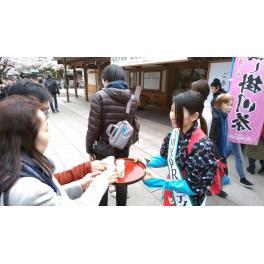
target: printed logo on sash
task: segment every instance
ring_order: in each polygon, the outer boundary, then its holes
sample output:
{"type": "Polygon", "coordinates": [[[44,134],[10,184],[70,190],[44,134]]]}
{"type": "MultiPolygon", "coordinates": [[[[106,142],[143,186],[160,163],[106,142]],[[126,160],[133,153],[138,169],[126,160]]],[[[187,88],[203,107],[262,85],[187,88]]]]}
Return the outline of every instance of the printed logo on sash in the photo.
{"type": "MultiPolygon", "coordinates": [[[[183,178],[180,170],[177,165],[176,161],[176,157],[180,135],[179,129],[173,129],[170,139],[169,143],[168,154],[168,164],[169,174],[168,179],[175,180],[182,180],[183,178]]],[[[166,197],[165,195],[164,196],[164,205],[173,205],[172,200],[176,206],[192,206],[192,200],[190,196],[186,194],[177,192],[175,191],[171,191],[165,190],[166,197]]],[[[204,206],[206,202],[206,197],[201,205],[204,206]]]]}
{"type": "MultiPolygon", "coordinates": [[[[173,129],[170,139],[169,144],[168,157],[168,161],[169,175],[171,180],[179,180],[183,179],[183,178],[179,169],[176,162],[176,157],[178,145],[180,134],[179,129],[173,129]]],[[[192,206],[191,198],[187,194],[179,193],[175,191],[171,191],[172,195],[177,206],[192,206]]]]}

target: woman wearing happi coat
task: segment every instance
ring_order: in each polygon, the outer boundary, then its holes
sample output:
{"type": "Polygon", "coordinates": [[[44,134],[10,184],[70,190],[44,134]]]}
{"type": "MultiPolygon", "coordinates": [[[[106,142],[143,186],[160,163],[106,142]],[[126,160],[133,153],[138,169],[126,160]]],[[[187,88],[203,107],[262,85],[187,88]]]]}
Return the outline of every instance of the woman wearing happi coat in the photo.
{"type": "Polygon", "coordinates": [[[173,129],[165,138],[161,146],[160,155],[154,156],[147,162],[147,167],[151,168],[155,168],[167,166],[169,173],[165,180],[156,176],[153,171],[148,170],[143,182],[149,187],[163,187],[163,193],[162,197],[164,206],[196,206],[205,205],[207,189],[213,182],[218,167],[213,150],[213,144],[207,136],[207,126],[202,114],[204,106],[203,100],[201,96],[198,92],[189,90],[181,93],[173,97],[173,101],[170,113],[170,118],[173,129]],[[198,119],[201,125],[199,128],[198,119]]]}

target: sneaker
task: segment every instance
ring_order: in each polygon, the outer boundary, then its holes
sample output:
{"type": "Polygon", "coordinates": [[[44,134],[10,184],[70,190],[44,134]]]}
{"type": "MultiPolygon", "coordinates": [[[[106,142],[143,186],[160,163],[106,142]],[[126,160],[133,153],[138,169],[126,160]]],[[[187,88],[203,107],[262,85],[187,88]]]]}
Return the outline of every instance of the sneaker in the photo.
{"type": "Polygon", "coordinates": [[[255,170],[249,167],[247,167],[247,171],[252,174],[254,175],[255,174],[255,170]]]}
{"type": "Polygon", "coordinates": [[[109,191],[110,195],[114,198],[116,198],[116,189],[115,185],[112,185],[112,183],[109,187],[109,191]]]}
{"type": "Polygon", "coordinates": [[[258,172],[258,174],[263,175],[264,175],[264,169],[261,168],[258,172]]]}
{"type": "Polygon", "coordinates": [[[219,194],[217,194],[217,195],[222,198],[225,198],[227,195],[227,193],[222,190],[221,189],[219,194]]]}
{"type": "Polygon", "coordinates": [[[112,191],[114,192],[110,192],[110,195],[114,198],[116,198],[116,191],[112,191]]]}
{"type": "Polygon", "coordinates": [[[246,187],[251,187],[254,185],[245,178],[241,178],[240,180],[240,184],[246,187]]]}
{"type": "Polygon", "coordinates": [[[229,176],[225,175],[222,177],[224,177],[223,180],[223,185],[226,185],[230,183],[230,179],[229,176]]]}
{"type": "Polygon", "coordinates": [[[207,190],[207,196],[212,196],[212,194],[210,190],[207,190]]]}
{"type": "Polygon", "coordinates": [[[57,110],[56,108],[56,112],[59,112],[58,108],[57,110]]]}

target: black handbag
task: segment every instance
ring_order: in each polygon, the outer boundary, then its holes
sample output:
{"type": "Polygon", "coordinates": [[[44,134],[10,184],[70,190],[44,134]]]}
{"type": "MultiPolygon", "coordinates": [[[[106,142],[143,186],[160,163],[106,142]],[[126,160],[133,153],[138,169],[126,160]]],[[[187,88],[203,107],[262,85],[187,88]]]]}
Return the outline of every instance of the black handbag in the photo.
{"type": "MultiPolygon", "coordinates": [[[[94,142],[93,147],[93,152],[95,155],[97,160],[98,159],[103,159],[109,156],[115,156],[115,150],[109,143],[107,144],[101,139],[98,140],[94,142]]],[[[104,122],[103,109],[103,99],[101,96],[101,117],[102,123],[104,122]]],[[[101,129],[100,134],[103,135],[103,127],[101,127],[101,129]]]]}
{"type": "Polygon", "coordinates": [[[101,141],[96,141],[93,146],[93,151],[97,159],[103,159],[109,156],[115,156],[115,149],[109,144],[107,144],[101,141]]]}

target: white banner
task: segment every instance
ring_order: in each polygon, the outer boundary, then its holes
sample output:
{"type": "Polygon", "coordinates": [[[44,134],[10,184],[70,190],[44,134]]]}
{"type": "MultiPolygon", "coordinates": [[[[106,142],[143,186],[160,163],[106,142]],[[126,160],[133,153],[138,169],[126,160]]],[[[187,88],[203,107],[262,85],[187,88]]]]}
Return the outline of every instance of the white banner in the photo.
{"type": "Polygon", "coordinates": [[[132,66],[145,64],[149,64],[162,63],[171,62],[187,61],[188,58],[186,57],[111,57],[111,64],[115,64],[121,66],[132,66]]]}

